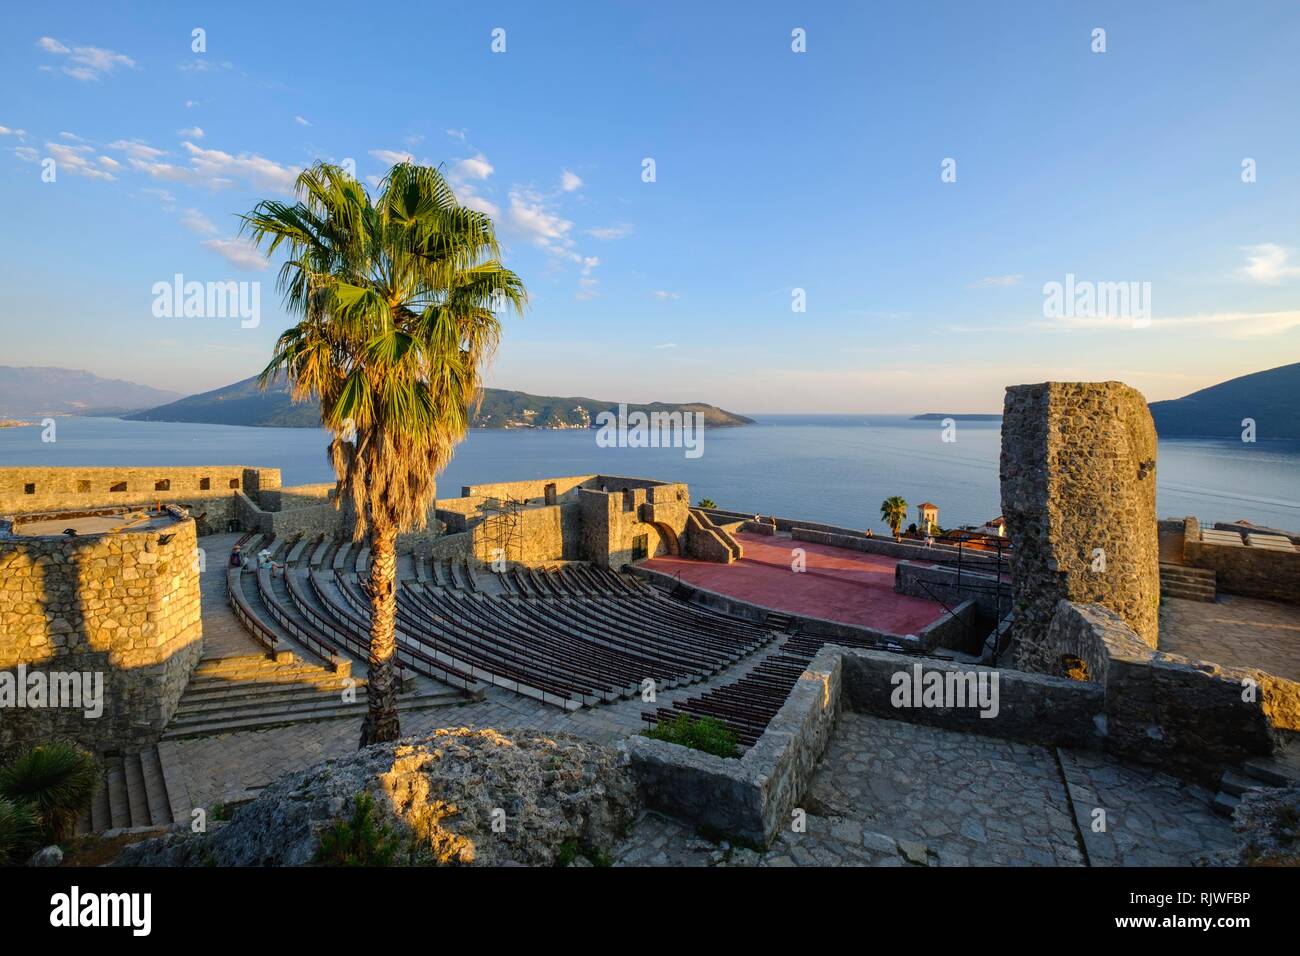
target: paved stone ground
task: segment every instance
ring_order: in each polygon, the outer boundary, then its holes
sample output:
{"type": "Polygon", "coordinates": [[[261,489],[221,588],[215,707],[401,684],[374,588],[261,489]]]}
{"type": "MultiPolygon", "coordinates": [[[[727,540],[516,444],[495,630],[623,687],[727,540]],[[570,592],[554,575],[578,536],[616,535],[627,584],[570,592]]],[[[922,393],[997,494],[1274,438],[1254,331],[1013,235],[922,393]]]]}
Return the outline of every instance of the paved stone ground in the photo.
{"type": "Polygon", "coordinates": [[[1209,811],[1210,794],[1153,771],[1126,767],[1100,755],[1061,752],[1061,768],[1052,750],[851,713],[843,715],[805,799],[805,832],[784,831],[765,853],[705,840],[680,823],[655,814],[645,814],[615,855],[615,866],[794,866],[1014,865],[1023,866],[1136,865],[1186,865],[1209,852],[1232,845],[1230,824],[1209,811]],[[1093,808],[1106,808],[1106,833],[1092,833],[1093,808]],[[1088,855],[1082,853],[1063,774],[1069,786],[1088,855]]]}
{"type": "MultiPolygon", "coordinates": [[[[356,749],[362,719],[356,718],[298,724],[285,727],[174,741],[173,751],[176,768],[193,806],[210,806],[263,786],[284,773],[299,770],[327,757],[356,749]]],[[[498,729],[529,727],[551,732],[564,731],[609,745],[646,727],[640,713],[685,696],[694,696],[720,684],[733,682],[775,650],[775,643],[706,681],[662,692],[653,706],[638,698],[570,712],[534,701],[502,688],[489,687],[483,701],[402,713],[400,717],[403,734],[422,734],[446,726],[492,727],[498,729]]]]}
{"type": "Polygon", "coordinates": [[[234,533],[205,535],[199,542],[205,553],[204,569],[200,575],[200,594],[204,644],[203,659],[209,659],[265,653],[265,648],[251,637],[230,609],[226,595],[226,565],[233,547],[241,535],[234,533]]]}
{"type": "Polygon", "coordinates": [[[1159,650],[1210,661],[1223,665],[1255,667],[1292,680],[1300,680],[1300,608],[1279,602],[1222,594],[1216,603],[1199,602],[1167,597],[1161,602],[1159,650]]]}

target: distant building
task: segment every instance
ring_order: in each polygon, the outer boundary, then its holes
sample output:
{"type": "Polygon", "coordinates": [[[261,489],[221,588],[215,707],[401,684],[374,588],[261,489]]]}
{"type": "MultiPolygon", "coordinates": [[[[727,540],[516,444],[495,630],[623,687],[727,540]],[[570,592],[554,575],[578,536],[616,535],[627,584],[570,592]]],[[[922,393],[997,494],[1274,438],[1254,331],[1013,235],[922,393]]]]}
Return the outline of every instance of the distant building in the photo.
{"type": "Polygon", "coordinates": [[[929,533],[934,529],[938,527],[938,518],[939,510],[937,505],[929,502],[924,502],[918,506],[919,518],[918,526],[922,532],[929,533]]]}

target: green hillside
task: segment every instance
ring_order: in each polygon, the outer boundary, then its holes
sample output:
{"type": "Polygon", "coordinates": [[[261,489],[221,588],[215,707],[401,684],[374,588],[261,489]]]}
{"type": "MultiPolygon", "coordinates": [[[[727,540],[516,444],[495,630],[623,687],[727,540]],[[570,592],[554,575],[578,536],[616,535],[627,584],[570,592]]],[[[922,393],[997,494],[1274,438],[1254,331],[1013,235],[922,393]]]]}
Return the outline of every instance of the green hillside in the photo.
{"type": "Polygon", "coordinates": [[[1257,439],[1300,439],[1300,362],[1236,378],[1201,390],[1178,399],[1151,403],[1150,407],[1158,434],[1163,438],[1182,437],[1209,437],[1241,439],[1243,419],[1254,419],[1257,439]]]}
{"type": "MultiPolygon", "coordinates": [[[[315,427],[320,424],[317,403],[294,405],[284,383],[263,391],[258,388],[255,377],[228,386],[126,416],[129,420],[183,422],[270,427],[315,427]]],[[[602,410],[617,410],[618,403],[582,397],[539,396],[517,391],[485,389],[482,405],[473,421],[474,427],[501,428],[588,428],[602,410]]],[[[653,403],[645,405],[628,405],[629,411],[691,411],[704,413],[706,425],[714,428],[750,424],[752,420],[703,403],[653,403]]]]}

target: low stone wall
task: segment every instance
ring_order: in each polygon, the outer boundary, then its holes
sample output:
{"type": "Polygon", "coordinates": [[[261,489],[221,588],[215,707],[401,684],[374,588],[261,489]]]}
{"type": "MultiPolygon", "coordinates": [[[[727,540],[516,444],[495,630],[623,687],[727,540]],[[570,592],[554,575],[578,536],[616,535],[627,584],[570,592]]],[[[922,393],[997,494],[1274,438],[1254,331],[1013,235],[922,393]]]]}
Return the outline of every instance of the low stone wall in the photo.
{"type": "MultiPolygon", "coordinates": [[[[1249,545],[1244,538],[1241,545],[1221,544],[1202,540],[1198,519],[1190,517],[1185,520],[1185,536],[1183,544],[1183,561],[1186,566],[1215,572],[1219,592],[1300,604],[1300,551],[1287,552],[1249,545]]],[[[1223,529],[1238,533],[1244,530],[1265,533],[1261,529],[1245,528],[1226,524],[1223,529]]]]}
{"type": "Polygon", "coordinates": [[[15,698],[4,703],[0,715],[0,749],[61,737],[71,738],[94,750],[143,744],[156,738],[172,715],[202,649],[195,521],[185,518],[138,530],[75,536],[8,537],[0,540],[0,672],[0,702],[6,685],[17,687],[20,666],[29,689],[38,680],[53,686],[53,676],[101,688],[102,714],[88,715],[86,706],[18,706],[15,698]]]}
{"type": "Polygon", "coordinates": [[[1119,616],[1100,604],[1077,604],[1061,600],[1053,616],[1044,646],[1058,662],[1067,655],[1085,662],[1089,682],[1103,689],[1107,722],[1106,749],[1120,756],[1166,767],[1184,776],[1211,780],[1226,767],[1252,756],[1271,754],[1275,746],[1275,729],[1300,730],[1300,684],[1258,670],[1227,667],[1150,649],[1119,616]]]}
{"type": "Polygon", "coordinates": [[[974,600],[966,600],[953,607],[941,617],[925,627],[916,636],[923,650],[931,652],[940,648],[978,654],[985,635],[979,624],[978,608],[974,600]]]}
{"type": "Polygon", "coordinates": [[[843,678],[847,709],[885,718],[1022,741],[1045,746],[1099,747],[1103,739],[1103,690],[1095,685],[1044,675],[876,651],[835,648],[844,655],[843,678]],[[927,704],[925,689],[927,683],[961,690],[965,697],[956,697],[951,691],[927,704]],[[978,687],[982,681],[988,705],[982,706],[978,687]]]}
{"type": "Polygon", "coordinates": [[[766,846],[783,826],[788,826],[829,739],[840,707],[841,654],[825,649],[812,660],[760,739],[741,758],[723,758],[675,744],[639,736],[629,737],[620,744],[636,778],[644,805],[689,821],[701,827],[751,845],[766,846]]]}
{"type": "Polygon", "coordinates": [[[970,599],[975,602],[982,616],[992,624],[1011,604],[1011,585],[991,573],[962,569],[959,586],[957,570],[951,566],[920,563],[903,559],[896,564],[894,591],[899,594],[941,601],[950,605],[970,599]]]}
{"type": "MultiPolygon", "coordinates": [[[[929,546],[875,536],[869,537],[843,533],[822,531],[800,526],[791,529],[792,540],[801,540],[902,559],[952,564],[958,560],[958,548],[938,544],[929,546]]],[[[961,563],[977,568],[987,568],[991,571],[997,566],[998,558],[996,553],[991,554],[970,549],[961,549],[961,563]]],[[[1009,570],[1009,563],[1003,558],[1004,571],[1009,570]]]]}

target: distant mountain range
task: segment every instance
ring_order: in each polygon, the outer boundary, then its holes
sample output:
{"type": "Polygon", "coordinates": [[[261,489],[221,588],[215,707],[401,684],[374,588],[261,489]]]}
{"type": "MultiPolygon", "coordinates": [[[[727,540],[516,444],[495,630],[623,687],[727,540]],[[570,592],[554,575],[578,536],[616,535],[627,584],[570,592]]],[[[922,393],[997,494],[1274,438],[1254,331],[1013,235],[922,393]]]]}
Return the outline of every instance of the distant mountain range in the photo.
{"type": "Polygon", "coordinates": [[[1160,437],[1208,437],[1241,439],[1244,419],[1254,420],[1257,439],[1300,439],[1300,362],[1242,376],[1198,391],[1178,399],[1151,403],[1150,408],[1160,437]]]}
{"type": "MultiPolygon", "coordinates": [[[[280,383],[262,391],[253,377],[228,386],[123,416],[133,421],[161,421],[271,427],[318,427],[320,420],[318,403],[293,404],[286,384],[280,383]]],[[[592,427],[599,412],[618,409],[618,403],[582,397],[539,396],[517,391],[485,389],[482,404],[472,423],[474,427],[497,428],[535,428],[558,429],[592,427]]],[[[750,424],[753,420],[703,403],[653,403],[641,405],[628,404],[628,411],[661,412],[686,411],[703,413],[706,426],[725,427],[750,424]]]]}
{"type": "Polygon", "coordinates": [[[154,388],[120,380],[102,378],[85,371],[51,367],[18,367],[0,366],[0,418],[23,419],[39,419],[48,416],[73,415],[116,415],[158,405],[180,397],[180,393],[154,388]]]}

